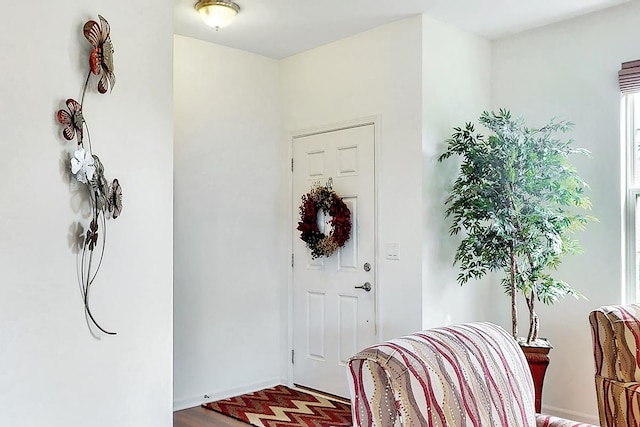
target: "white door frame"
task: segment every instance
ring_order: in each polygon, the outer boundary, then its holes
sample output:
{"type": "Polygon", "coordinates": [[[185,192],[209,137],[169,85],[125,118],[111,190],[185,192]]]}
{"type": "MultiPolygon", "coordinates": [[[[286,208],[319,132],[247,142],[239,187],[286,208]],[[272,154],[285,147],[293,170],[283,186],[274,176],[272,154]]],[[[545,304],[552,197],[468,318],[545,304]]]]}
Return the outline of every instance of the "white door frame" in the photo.
{"type": "Polygon", "coordinates": [[[375,318],[375,334],[378,339],[380,335],[379,312],[379,301],[380,287],[378,269],[379,263],[381,259],[379,255],[379,238],[380,232],[379,219],[379,187],[381,140],[380,124],[381,120],[379,115],[375,115],[316,127],[287,132],[288,148],[287,166],[288,170],[288,190],[290,203],[287,215],[288,219],[287,225],[293,233],[287,235],[288,272],[287,277],[287,299],[288,303],[287,324],[287,347],[286,351],[287,377],[287,383],[291,388],[293,384],[293,371],[292,354],[294,342],[293,335],[293,267],[291,261],[293,250],[293,239],[300,237],[291,228],[294,219],[292,214],[294,206],[298,206],[300,202],[297,196],[294,201],[293,188],[293,175],[290,164],[293,158],[293,146],[294,138],[309,136],[334,131],[369,125],[374,125],[374,227],[375,231],[374,246],[373,278],[375,286],[374,304],[375,318]]]}

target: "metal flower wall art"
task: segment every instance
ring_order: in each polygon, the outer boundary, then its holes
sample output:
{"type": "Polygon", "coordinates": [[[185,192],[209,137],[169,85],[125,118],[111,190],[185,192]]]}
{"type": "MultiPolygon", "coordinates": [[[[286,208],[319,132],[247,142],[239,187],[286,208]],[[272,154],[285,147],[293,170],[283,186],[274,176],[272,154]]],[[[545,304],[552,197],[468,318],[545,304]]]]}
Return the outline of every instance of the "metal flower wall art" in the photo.
{"type": "Polygon", "coordinates": [[[88,225],[85,233],[81,228],[79,233],[78,274],[86,314],[89,321],[105,334],[116,335],[101,326],[96,320],[90,308],[90,289],[100,269],[105,252],[107,219],[117,219],[122,211],[122,190],[118,179],[113,179],[110,184],[105,177],[104,167],[100,159],[93,150],[88,124],[83,114],[83,106],[92,75],[98,76],[97,91],[102,95],[112,90],[116,82],[113,61],[114,50],[110,37],[110,26],[106,19],[99,15],[99,23],[93,20],[88,21],[83,28],[84,36],[92,48],[88,58],[88,71],[79,102],[73,99],[66,99],[66,109],[60,109],[55,116],[62,127],[62,135],[66,140],[76,142],[69,160],[69,166],[72,177],[88,194],[89,214],[87,219],[88,225]]]}

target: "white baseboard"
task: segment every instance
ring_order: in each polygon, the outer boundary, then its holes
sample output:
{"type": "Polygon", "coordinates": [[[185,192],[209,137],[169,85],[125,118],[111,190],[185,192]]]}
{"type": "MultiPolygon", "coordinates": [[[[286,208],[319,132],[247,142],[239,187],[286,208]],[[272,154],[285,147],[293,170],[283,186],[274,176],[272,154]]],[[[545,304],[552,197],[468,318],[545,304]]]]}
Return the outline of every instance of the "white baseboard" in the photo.
{"type": "Polygon", "coordinates": [[[273,387],[280,384],[287,384],[287,381],[277,378],[248,384],[228,389],[213,391],[194,396],[182,397],[174,397],[173,410],[176,411],[199,406],[205,403],[224,399],[243,394],[249,393],[263,389],[273,387]]]}
{"type": "Polygon", "coordinates": [[[587,414],[565,409],[552,406],[543,405],[542,409],[542,413],[545,414],[563,418],[566,419],[590,424],[595,425],[599,425],[599,419],[598,415],[587,414]]]}

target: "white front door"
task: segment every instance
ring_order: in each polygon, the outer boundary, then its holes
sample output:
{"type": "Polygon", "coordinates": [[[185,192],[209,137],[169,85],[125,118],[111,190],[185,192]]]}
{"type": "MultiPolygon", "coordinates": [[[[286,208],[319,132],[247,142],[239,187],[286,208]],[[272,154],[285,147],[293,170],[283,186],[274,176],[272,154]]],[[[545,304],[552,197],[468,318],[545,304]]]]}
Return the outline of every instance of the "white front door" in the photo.
{"type": "MultiPolygon", "coordinates": [[[[375,124],[359,126],[293,138],[293,254],[293,324],[294,358],[293,379],[296,384],[344,397],[349,395],[345,364],[350,357],[363,348],[376,342],[376,289],[374,257],[375,249],[375,148],[375,124]],[[296,229],[300,216],[299,209],[302,197],[316,184],[326,185],[330,177],[333,182],[333,189],[343,200],[351,211],[352,223],[351,237],[343,248],[327,258],[313,259],[296,229]],[[358,287],[367,283],[371,285],[370,292],[358,287]]],[[[321,232],[324,223],[324,233],[330,232],[329,218],[320,218],[321,232]]]]}

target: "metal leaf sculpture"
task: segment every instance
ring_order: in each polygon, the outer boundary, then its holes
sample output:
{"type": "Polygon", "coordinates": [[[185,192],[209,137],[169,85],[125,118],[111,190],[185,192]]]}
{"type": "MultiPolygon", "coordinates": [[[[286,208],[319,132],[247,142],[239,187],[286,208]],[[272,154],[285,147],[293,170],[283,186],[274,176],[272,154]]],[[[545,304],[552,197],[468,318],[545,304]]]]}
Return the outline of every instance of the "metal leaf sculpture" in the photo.
{"type": "Polygon", "coordinates": [[[106,93],[109,86],[112,90],[115,83],[115,79],[113,61],[113,55],[114,51],[110,36],[110,26],[106,20],[99,14],[101,25],[94,21],[89,21],[84,25],[83,32],[85,37],[94,48],[90,55],[90,64],[91,72],[96,75],[100,75],[100,79],[98,83],[98,91],[103,94],[106,93]]]}
{"type": "Polygon", "coordinates": [[[83,125],[84,119],[82,113],[82,106],[76,101],[72,99],[69,99],[65,102],[69,111],[63,110],[59,110],[57,114],[57,119],[60,124],[64,125],[63,132],[64,139],[71,140],[77,135],[77,141],[78,145],[82,145],[83,139],[83,125]]]}
{"type": "Polygon", "coordinates": [[[110,25],[104,17],[98,14],[100,23],[90,20],[83,26],[83,34],[92,47],[88,62],[89,68],[82,92],[80,102],[73,99],[66,99],[67,110],[63,109],[56,112],[57,121],[62,125],[62,135],[68,142],[76,138],[77,148],[70,160],[71,172],[77,182],[86,186],[89,193],[89,203],[91,218],[87,231],[81,241],[81,250],[79,254],[79,280],[84,303],[85,312],[89,320],[102,332],[109,335],[116,335],[101,326],[95,319],[90,309],[89,292],[101,266],[105,250],[107,216],[114,220],[120,216],[122,209],[122,190],[118,179],[114,179],[110,187],[104,175],[104,167],[98,156],[93,153],[88,125],[82,112],[89,82],[92,74],[98,76],[97,91],[102,94],[112,90],[116,81],[114,72],[113,57],[114,51],[110,36],[110,25]]]}

